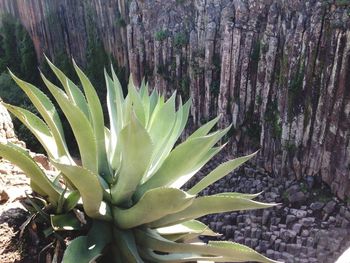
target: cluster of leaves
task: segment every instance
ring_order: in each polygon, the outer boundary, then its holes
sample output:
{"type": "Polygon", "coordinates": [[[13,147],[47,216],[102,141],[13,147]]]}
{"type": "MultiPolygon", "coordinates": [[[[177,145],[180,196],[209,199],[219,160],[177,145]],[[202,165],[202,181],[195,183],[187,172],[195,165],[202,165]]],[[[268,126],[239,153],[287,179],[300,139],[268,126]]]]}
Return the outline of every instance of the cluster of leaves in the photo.
{"type": "Polygon", "coordinates": [[[1,18],[0,46],[0,72],[5,72],[8,67],[12,69],[15,73],[20,74],[25,78],[32,82],[36,82],[39,76],[37,70],[36,71],[37,63],[36,56],[34,47],[30,37],[23,26],[14,18],[8,14],[4,14],[1,18]]]}
{"type": "Polygon", "coordinates": [[[65,251],[63,262],[92,262],[104,254],[108,262],[190,262],[200,260],[209,260],[214,262],[243,261],[275,262],[247,247],[237,243],[212,241],[207,244],[195,242],[200,235],[211,236],[218,235],[196,219],[207,214],[233,211],[266,208],[275,205],[258,202],[253,200],[258,194],[222,193],[210,196],[197,196],[203,189],[220,179],[251,158],[255,154],[227,161],[216,168],[200,181],[187,191],[181,189],[207,162],[226,145],[215,146],[231,128],[210,132],[220,118],[215,118],[199,128],[183,142],[174,147],[187,122],[190,106],[190,100],[183,104],[180,100],[176,110],[176,93],[166,100],[155,90],[149,95],[147,84],[143,82],[139,90],[129,80],[128,95],[124,98],[120,83],[112,68],[112,78],[104,71],[107,88],[107,104],[110,123],[109,128],[105,127],[102,107],[96,91],[88,78],[74,62],[74,66],[84,92],[58,68],[48,61],[49,65],[63,87],[63,91],[42,74],[42,79],[69,122],[79,149],[81,165],[73,159],[68,148],[60,118],[54,105],[44,93],[33,85],[21,80],[11,73],[13,78],[29,98],[40,114],[41,118],[25,109],[4,103],[5,107],[28,127],[43,146],[51,162],[60,172],[52,178],[34,162],[25,150],[11,143],[0,144],[0,155],[18,165],[30,179],[32,189],[44,198],[50,208],[50,223],[54,233],[63,230],[72,230],[81,228],[81,221],[76,216],[76,210],[83,211],[86,217],[93,224],[87,236],[80,236],[71,242],[65,251]]]}
{"type": "Polygon", "coordinates": [[[272,133],[272,137],[279,140],[281,138],[282,134],[282,126],[278,109],[277,101],[275,100],[271,101],[271,99],[269,99],[269,103],[267,105],[265,117],[265,120],[268,124],[270,128],[272,133]]]}
{"type": "Polygon", "coordinates": [[[184,46],[188,44],[189,39],[188,35],[184,32],[181,32],[177,33],[174,37],[174,47],[178,49],[180,49],[184,46]]]}
{"type": "MultiPolygon", "coordinates": [[[[20,21],[9,14],[5,14],[1,16],[0,41],[0,98],[9,103],[18,105],[37,114],[36,110],[20,88],[19,89],[8,73],[7,68],[16,74],[21,75],[26,81],[30,82],[39,87],[43,84],[37,69],[39,67],[44,74],[57,85],[57,80],[46,61],[39,65],[33,43],[28,33],[20,21]]],[[[111,61],[110,57],[105,50],[101,39],[97,38],[96,26],[90,22],[87,26],[88,32],[85,70],[91,81],[95,86],[103,107],[104,113],[107,113],[106,99],[104,93],[104,76],[100,69],[101,67],[109,65],[111,61]]],[[[67,53],[62,50],[56,50],[52,58],[56,65],[63,70],[67,76],[75,82],[78,80],[72,63],[67,53]]],[[[42,152],[43,150],[41,146],[34,137],[20,121],[14,119],[14,125],[18,138],[26,142],[28,148],[36,152],[42,152]]],[[[114,68],[123,85],[126,86],[125,73],[125,69],[113,63],[114,68]]],[[[59,30],[57,22],[57,14],[53,14],[47,17],[51,20],[50,27],[51,30],[59,30]]],[[[73,135],[63,119],[63,125],[67,140],[74,140],[73,135]]],[[[73,152],[77,152],[76,145],[69,146],[73,152]]],[[[88,21],[92,21],[90,12],[88,21]]],[[[61,114],[60,109],[57,110],[61,114]]]]}
{"type": "Polygon", "coordinates": [[[157,31],[154,36],[156,41],[163,41],[169,36],[169,32],[166,30],[160,29],[162,30],[157,31]]]}

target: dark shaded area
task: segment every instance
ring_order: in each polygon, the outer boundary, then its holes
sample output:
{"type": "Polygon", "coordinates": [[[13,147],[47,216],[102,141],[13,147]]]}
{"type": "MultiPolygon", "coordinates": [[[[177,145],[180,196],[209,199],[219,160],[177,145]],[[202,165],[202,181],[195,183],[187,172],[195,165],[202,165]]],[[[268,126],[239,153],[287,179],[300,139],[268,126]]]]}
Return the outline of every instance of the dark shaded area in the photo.
{"type": "MultiPolygon", "coordinates": [[[[48,91],[40,77],[40,71],[50,80],[55,84],[62,87],[46,61],[38,62],[33,43],[25,28],[16,18],[9,14],[5,14],[1,16],[0,39],[0,96],[4,102],[18,106],[28,110],[39,116],[39,114],[26,95],[16,84],[12,79],[8,70],[10,70],[20,78],[36,86],[44,92],[55,103],[54,99],[48,91]]],[[[97,37],[96,27],[91,17],[90,21],[87,41],[86,60],[86,64],[81,66],[97,90],[104,112],[105,122],[108,123],[107,107],[106,102],[106,90],[103,69],[105,67],[110,74],[110,66],[112,65],[122,84],[125,89],[126,86],[125,72],[119,68],[104,49],[101,39],[97,37]]],[[[81,88],[78,78],[72,63],[72,59],[63,49],[56,52],[54,56],[48,58],[59,68],[74,82],[81,88]]],[[[35,152],[43,152],[44,150],[36,139],[31,133],[20,121],[13,117],[13,120],[16,133],[20,140],[25,141],[28,148],[35,152]]],[[[58,106],[56,107],[60,114],[69,148],[71,152],[74,156],[79,157],[79,153],[78,148],[68,122],[58,106]]]]}

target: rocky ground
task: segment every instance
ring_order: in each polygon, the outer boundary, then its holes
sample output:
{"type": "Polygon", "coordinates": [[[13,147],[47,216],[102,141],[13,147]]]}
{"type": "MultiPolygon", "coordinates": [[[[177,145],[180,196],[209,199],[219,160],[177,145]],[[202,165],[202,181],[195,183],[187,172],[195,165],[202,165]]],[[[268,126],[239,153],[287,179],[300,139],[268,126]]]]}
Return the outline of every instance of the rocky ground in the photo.
{"type": "MultiPolygon", "coordinates": [[[[243,167],[204,190],[201,194],[205,195],[228,191],[249,193],[264,192],[257,198],[262,201],[282,203],[282,204],[270,209],[242,212],[237,212],[213,215],[201,219],[214,230],[222,234],[221,239],[230,240],[247,245],[272,258],[290,262],[309,263],[307,262],[333,263],[346,248],[350,246],[350,206],[331,195],[324,185],[309,178],[308,181],[298,182],[281,178],[277,179],[263,170],[250,165],[243,167]]],[[[25,191],[30,191],[28,181],[18,168],[5,161],[0,161],[0,168],[0,258],[0,262],[35,262],[41,257],[41,262],[54,262],[45,258],[51,253],[39,253],[49,243],[44,239],[37,239],[36,235],[26,232],[24,238],[20,238],[20,228],[28,215],[24,210],[20,202],[25,196],[25,191]]],[[[209,164],[188,186],[190,186],[225,159],[223,155],[209,164]]],[[[44,163],[45,158],[38,158],[44,163]]]]}
{"type": "MultiPolygon", "coordinates": [[[[273,208],[246,212],[236,212],[212,215],[202,218],[203,222],[210,225],[212,229],[222,234],[220,239],[234,241],[249,246],[273,259],[278,259],[289,263],[333,263],[345,249],[350,246],[350,204],[343,202],[331,195],[328,188],[320,182],[316,182],[313,178],[308,178],[308,181],[298,182],[275,177],[258,168],[251,166],[244,166],[235,172],[222,179],[201,193],[205,195],[229,191],[248,193],[264,192],[256,199],[268,202],[276,202],[282,204],[273,208]]],[[[188,186],[199,180],[210,169],[214,169],[220,162],[220,158],[205,167],[207,168],[193,181],[188,186]]]]}
{"type": "Polygon", "coordinates": [[[28,214],[25,211],[19,200],[25,199],[25,191],[30,192],[29,181],[23,173],[18,168],[7,162],[1,160],[0,165],[0,262],[6,263],[15,262],[31,262],[25,260],[27,252],[25,246],[25,239],[19,238],[21,225],[25,221],[28,214]]]}
{"type": "MultiPolygon", "coordinates": [[[[32,193],[29,184],[29,180],[20,169],[5,160],[1,160],[0,163],[0,263],[7,263],[18,262],[25,263],[42,262],[49,263],[58,262],[53,260],[52,256],[55,243],[51,244],[52,240],[49,238],[44,238],[39,226],[34,223],[27,221],[30,215],[25,209],[21,202],[26,200],[26,193],[32,193]]],[[[47,159],[44,155],[33,154],[35,160],[44,168],[50,168],[47,159]]]]}

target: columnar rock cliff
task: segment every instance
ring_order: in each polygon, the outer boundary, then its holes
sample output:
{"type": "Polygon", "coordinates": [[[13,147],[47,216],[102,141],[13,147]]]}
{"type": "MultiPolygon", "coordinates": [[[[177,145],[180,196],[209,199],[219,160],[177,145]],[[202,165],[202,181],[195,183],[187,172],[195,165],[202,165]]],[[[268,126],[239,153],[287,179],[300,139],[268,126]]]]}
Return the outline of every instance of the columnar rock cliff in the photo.
{"type": "Polygon", "coordinates": [[[221,127],[233,122],[230,134],[233,141],[230,150],[246,153],[261,148],[260,155],[261,165],[279,176],[295,176],[299,178],[310,176],[321,176],[342,199],[350,195],[350,7],[349,0],[194,0],[173,0],[169,1],[149,0],[93,0],[89,1],[49,0],[0,0],[0,12],[10,12],[19,18],[28,30],[34,42],[39,58],[43,52],[51,55],[63,49],[83,64],[89,28],[96,26],[98,35],[103,41],[106,50],[114,56],[119,66],[132,73],[136,83],[140,83],[143,76],[147,76],[149,82],[163,92],[169,92],[176,89],[184,96],[193,96],[192,120],[195,125],[218,114],[222,114],[221,127]]]}

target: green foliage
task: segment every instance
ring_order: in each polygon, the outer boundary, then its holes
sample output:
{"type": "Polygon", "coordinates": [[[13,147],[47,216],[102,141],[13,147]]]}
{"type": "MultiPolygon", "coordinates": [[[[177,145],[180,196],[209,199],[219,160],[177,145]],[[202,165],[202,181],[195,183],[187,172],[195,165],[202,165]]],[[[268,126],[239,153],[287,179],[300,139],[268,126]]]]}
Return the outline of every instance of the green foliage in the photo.
{"type": "Polygon", "coordinates": [[[209,260],[215,262],[241,261],[275,262],[247,247],[233,242],[212,241],[207,244],[200,244],[190,241],[201,236],[218,236],[208,227],[195,219],[208,214],[264,208],[276,205],[253,201],[259,194],[224,193],[208,196],[197,195],[204,189],[219,180],[253,157],[254,154],[230,160],[221,164],[200,181],[187,191],[181,189],[207,162],[225,146],[214,146],[229,132],[230,128],[210,132],[220,118],[215,118],[196,130],[186,141],[175,145],[186,125],[190,108],[190,101],[176,105],[176,94],[172,95],[167,101],[155,90],[149,95],[147,83],[143,82],[140,88],[136,89],[131,78],[128,85],[128,94],[125,98],[120,83],[113,69],[111,77],[105,70],[105,77],[107,88],[107,104],[110,123],[109,128],[105,126],[102,106],[95,89],[90,81],[77,65],[73,63],[83,91],[48,60],[50,67],[63,87],[62,90],[42,75],[43,81],[68,121],[78,146],[81,159],[81,166],[72,158],[64,132],[58,111],[46,95],[34,86],[17,78],[12,74],[15,81],[26,94],[42,117],[42,119],[24,109],[4,103],[5,107],[28,127],[45,149],[51,162],[60,172],[55,179],[45,173],[23,149],[10,143],[0,144],[0,155],[18,165],[31,180],[32,189],[43,197],[51,208],[50,214],[42,216],[50,219],[51,227],[46,233],[78,229],[80,225],[72,209],[82,209],[92,225],[87,235],[78,237],[71,242],[64,253],[63,262],[89,262],[96,259],[106,252],[116,262],[180,262],[209,260]]]}
{"type": "Polygon", "coordinates": [[[301,182],[300,185],[300,190],[304,193],[306,194],[308,191],[307,185],[303,182],[301,182]]]}
{"type": "Polygon", "coordinates": [[[251,60],[253,60],[255,62],[259,61],[260,57],[261,42],[259,41],[257,41],[253,48],[253,50],[251,54],[251,60]]]}
{"type": "Polygon", "coordinates": [[[37,82],[39,77],[37,71],[37,67],[38,63],[34,46],[32,41],[29,35],[23,26],[21,26],[18,22],[17,27],[17,35],[18,51],[20,59],[20,71],[25,79],[31,82],[37,82]]]}
{"type": "Polygon", "coordinates": [[[101,38],[94,20],[92,10],[88,10],[87,34],[86,60],[86,65],[85,70],[91,81],[96,88],[97,93],[101,101],[105,101],[105,97],[103,85],[104,81],[104,75],[100,68],[108,68],[111,63],[108,55],[105,49],[101,38]]]}
{"type": "Polygon", "coordinates": [[[252,119],[251,122],[248,123],[247,127],[246,132],[249,138],[251,139],[254,146],[258,146],[260,145],[261,127],[261,126],[258,120],[256,119],[252,119]]]}
{"type": "Polygon", "coordinates": [[[0,64],[0,69],[2,72],[6,70],[6,66],[10,68],[15,72],[19,73],[21,64],[18,49],[17,33],[18,29],[18,23],[15,18],[8,14],[2,16],[1,36],[2,35],[1,43],[3,54],[0,64]]]}
{"type": "Polygon", "coordinates": [[[296,147],[295,143],[288,141],[284,144],[283,148],[287,151],[287,153],[291,155],[291,156],[295,155],[295,154],[297,150],[297,145],[296,147]]]}
{"type": "MultiPolygon", "coordinates": [[[[27,80],[37,84],[39,76],[37,69],[37,61],[34,46],[29,35],[23,26],[15,18],[8,14],[4,14],[1,18],[0,43],[0,97],[6,101],[13,103],[20,103],[20,106],[26,109],[35,111],[29,101],[24,95],[24,94],[15,84],[7,72],[7,68],[23,76],[27,80]]],[[[14,125],[18,139],[25,141],[29,148],[38,152],[42,151],[41,145],[37,143],[36,139],[32,135],[20,121],[14,119],[14,125]]]]}
{"type": "Polygon", "coordinates": [[[24,92],[18,88],[16,84],[8,73],[1,73],[0,78],[0,96],[3,100],[13,104],[17,103],[19,101],[26,100],[26,98],[24,92]]]}
{"type": "Polygon", "coordinates": [[[1,18],[0,58],[0,72],[4,72],[8,68],[15,72],[23,75],[28,81],[37,82],[38,78],[38,74],[36,69],[37,63],[36,55],[33,43],[29,35],[26,30],[15,18],[8,14],[4,14],[1,18]]]}
{"type": "Polygon", "coordinates": [[[165,80],[169,82],[173,82],[173,78],[171,72],[171,70],[172,64],[161,64],[157,66],[157,74],[158,74],[165,80]]]}
{"type": "Polygon", "coordinates": [[[184,76],[180,81],[180,88],[182,96],[182,97],[187,99],[190,98],[190,78],[188,76],[184,76]]]}
{"type": "Polygon", "coordinates": [[[288,203],[289,201],[288,195],[289,196],[287,192],[285,190],[282,194],[282,197],[283,203],[288,203]]]}
{"type": "Polygon", "coordinates": [[[166,30],[160,29],[162,30],[157,31],[154,36],[156,41],[158,41],[162,42],[163,41],[169,36],[169,32],[166,30]]]}
{"type": "Polygon", "coordinates": [[[214,54],[213,57],[213,80],[210,87],[210,90],[213,95],[213,96],[217,97],[219,95],[220,91],[220,84],[221,66],[221,59],[219,55],[220,54],[214,54]]]}
{"type": "Polygon", "coordinates": [[[283,86],[287,81],[288,72],[289,66],[288,56],[286,54],[282,53],[281,55],[280,66],[278,70],[279,70],[278,81],[279,85],[283,86]]]}
{"type": "Polygon", "coordinates": [[[221,60],[220,55],[215,53],[213,56],[213,60],[214,72],[216,73],[220,73],[221,69],[221,60]]]}
{"type": "Polygon", "coordinates": [[[191,61],[191,65],[193,73],[193,74],[197,76],[202,74],[204,73],[204,69],[203,64],[199,63],[199,61],[195,59],[192,59],[191,61]]]}
{"type": "Polygon", "coordinates": [[[299,61],[298,67],[296,72],[292,78],[291,78],[288,89],[288,114],[289,120],[301,113],[303,109],[303,102],[305,98],[304,99],[303,90],[303,86],[305,67],[304,63],[301,61],[299,61]]]}
{"type": "MultiPolygon", "coordinates": [[[[62,51],[58,51],[54,56],[52,60],[57,66],[58,67],[64,71],[67,76],[68,77],[73,80],[76,81],[77,79],[73,65],[70,58],[66,52],[62,51]]],[[[50,67],[47,61],[45,60],[40,67],[42,72],[46,75],[51,79],[53,79],[54,84],[58,84],[59,82],[54,73],[52,72],[50,67]]]]}
{"type": "Polygon", "coordinates": [[[87,46],[86,57],[87,61],[86,62],[87,66],[86,67],[86,71],[90,78],[92,82],[97,84],[98,89],[99,93],[103,93],[102,88],[102,84],[104,80],[104,77],[101,73],[101,68],[106,67],[110,64],[109,62],[109,58],[103,46],[102,40],[98,37],[96,37],[96,34],[91,32],[88,36],[88,41],[87,46]]]}
{"type": "Polygon", "coordinates": [[[184,32],[178,32],[180,33],[176,33],[174,37],[174,46],[176,49],[180,49],[184,46],[188,44],[189,38],[188,40],[188,35],[184,32]]]}
{"type": "Polygon", "coordinates": [[[220,80],[213,80],[210,86],[210,90],[212,95],[216,97],[219,95],[220,91],[220,80]]]}
{"type": "MultiPolygon", "coordinates": [[[[123,90],[124,95],[125,94],[127,93],[127,89],[126,89],[128,81],[126,73],[126,68],[123,66],[119,66],[117,62],[116,62],[110,55],[109,60],[114,71],[120,82],[121,86],[123,90]]],[[[102,102],[104,102],[106,99],[107,98],[103,98],[102,102]]]]}
{"type": "Polygon", "coordinates": [[[278,109],[277,101],[275,100],[273,101],[268,103],[265,115],[265,120],[271,128],[272,132],[272,137],[278,139],[278,140],[281,138],[282,134],[282,128],[281,121],[278,109]]]}
{"type": "MultiPolygon", "coordinates": [[[[31,111],[37,114],[36,110],[27,98],[22,90],[17,87],[17,86],[8,73],[1,73],[0,78],[0,98],[7,102],[12,104],[16,104],[20,103],[20,107],[31,111]]],[[[42,152],[43,150],[41,146],[36,139],[28,130],[18,119],[13,119],[14,129],[16,134],[20,140],[22,140],[26,142],[27,147],[38,152],[42,152]]]]}
{"type": "Polygon", "coordinates": [[[327,1],[329,2],[333,3],[332,2],[337,6],[339,6],[350,7],[350,1],[348,0],[335,0],[331,1],[327,1]]]}
{"type": "Polygon", "coordinates": [[[262,98],[260,94],[259,93],[256,97],[256,103],[259,107],[262,103],[262,98]]]}
{"type": "Polygon", "coordinates": [[[126,27],[126,25],[127,25],[125,20],[121,17],[118,17],[116,20],[116,25],[119,27],[126,27]]]}
{"type": "Polygon", "coordinates": [[[260,146],[261,130],[262,129],[261,126],[259,119],[259,118],[255,113],[254,115],[253,106],[252,104],[246,116],[246,118],[243,125],[246,127],[246,134],[252,142],[253,146],[258,147],[260,146]]]}
{"type": "Polygon", "coordinates": [[[186,1],[184,0],[176,0],[176,3],[178,4],[182,4],[186,1]]]}

